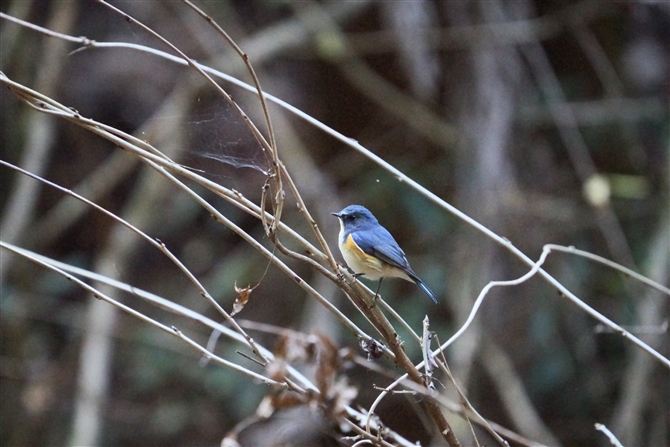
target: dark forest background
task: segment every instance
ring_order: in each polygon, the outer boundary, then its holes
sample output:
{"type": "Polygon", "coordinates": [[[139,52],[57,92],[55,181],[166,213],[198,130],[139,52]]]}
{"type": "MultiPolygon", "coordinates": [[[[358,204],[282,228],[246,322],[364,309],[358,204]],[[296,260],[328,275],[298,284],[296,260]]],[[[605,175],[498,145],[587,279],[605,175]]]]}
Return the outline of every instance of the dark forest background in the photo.
{"type": "MultiPolygon", "coordinates": [[[[198,1],[248,55],[264,89],[355,141],[537,260],[545,243],[573,246],[614,261],[668,287],[670,266],[670,5],[664,2],[564,1],[298,1],[198,1]]],[[[7,446],[87,445],[116,446],[218,446],[228,431],[254,414],[269,388],[217,364],[202,365],[198,351],[97,299],[71,282],[8,251],[0,249],[0,444],[7,446]]],[[[472,327],[444,353],[455,377],[480,415],[544,445],[610,445],[593,424],[605,424],[625,446],[670,446],[670,376],[668,368],[570,303],[536,276],[519,286],[492,289],[472,327]]],[[[354,336],[283,274],[195,202],[124,151],[73,124],[33,111],[5,87],[0,92],[0,158],[81,194],[167,244],[225,309],[231,309],[237,286],[260,283],[240,315],[256,341],[272,349],[279,337],[254,323],[327,336],[338,347],[363,355],[354,336]]],[[[0,69],[9,78],[49,96],[91,118],[137,136],[205,176],[258,202],[269,167],[260,147],[236,112],[191,69],[129,48],[91,48],[71,54],[79,45],[23,27],[3,17],[0,21],[0,69]]],[[[517,278],[529,270],[517,257],[360,153],[276,105],[270,105],[280,155],[334,253],[339,226],[332,213],[353,202],[368,207],[396,237],[416,271],[441,299],[436,307],[411,283],[387,279],[380,294],[418,332],[425,314],[442,343],[464,323],[480,290],[490,281],[517,278]]],[[[54,189],[2,166],[0,194],[2,241],[145,289],[218,321],[221,317],[165,256],[120,225],[54,189]]],[[[586,303],[668,357],[669,297],[605,266],[571,254],[552,253],[543,267],[586,303]]],[[[57,32],[104,42],[128,42],[169,51],[151,36],[94,1],[3,1],[1,12],[57,32]]],[[[209,25],[181,2],[113,2],[164,36],[196,60],[250,83],[240,58],[209,25]]],[[[240,430],[241,445],[349,445],[335,424],[316,410],[289,408],[240,430]]],[[[418,405],[422,397],[399,394],[387,397],[376,411],[382,422],[415,443],[442,445],[418,405]]],[[[120,301],[206,344],[212,331],[125,294],[120,301]]],[[[343,371],[359,392],[352,405],[367,408],[391,379],[352,364],[343,371]]],[[[338,288],[297,261],[285,261],[363,329],[366,323],[338,288]]],[[[195,189],[243,229],[271,248],[259,222],[210,192],[195,189]]],[[[224,81],[220,83],[264,131],[258,98],[224,81]]],[[[288,192],[282,221],[304,234],[311,234],[288,192]]],[[[216,354],[251,368],[231,342],[220,340],[216,354]]],[[[464,445],[474,445],[467,425],[460,416],[445,413],[464,445]]],[[[421,352],[408,342],[409,357],[420,362],[421,352]]],[[[379,358],[378,363],[393,372],[393,363],[379,358]]],[[[496,444],[480,430],[480,443],[496,444]]],[[[456,399],[446,378],[445,394],[456,399]]]]}

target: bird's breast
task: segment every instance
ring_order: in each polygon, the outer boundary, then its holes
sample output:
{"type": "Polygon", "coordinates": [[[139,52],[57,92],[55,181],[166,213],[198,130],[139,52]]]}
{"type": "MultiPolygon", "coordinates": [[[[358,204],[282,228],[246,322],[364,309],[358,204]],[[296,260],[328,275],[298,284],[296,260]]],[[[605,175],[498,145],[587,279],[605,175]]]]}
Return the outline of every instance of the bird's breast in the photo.
{"type": "Polygon", "coordinates": [[[344,259],[350,269],[354,271],[354,273],[361,273],[370,279],[378,279],[385,275],[383,274],[384,268],[382,261],[364,252],[355,242],[351,234],[348,234],[341,243],[341,251],[344,259]]]}

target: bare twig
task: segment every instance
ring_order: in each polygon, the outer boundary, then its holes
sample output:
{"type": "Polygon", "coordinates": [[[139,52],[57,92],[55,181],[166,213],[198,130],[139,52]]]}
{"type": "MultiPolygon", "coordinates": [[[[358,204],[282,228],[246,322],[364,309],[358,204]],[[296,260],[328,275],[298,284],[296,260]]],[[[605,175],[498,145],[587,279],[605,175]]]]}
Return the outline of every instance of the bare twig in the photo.
{"type": "Polygon", "coordinates": [[[623,447],[623,446],[616,437],[604,424],[596,423],[594,423],[596,431],[600,431],[605,434],[612,445],[616,447],[623,447]]]}
{"type": "MultiPolygon", "coordinates": [[[[15,243],[21,240],[33,216],[37,202],[39,185],[22,176],[15,184],[11,191],[6,204],[6,210],[0,224],[0,233],[6,241],[15,243]]],[[[24,147],[21,153],[21,165],[29,171],[39,174],[47,169],[52,148],[56,139],[56,130],[52,121],[42,114],[38,113],[30,113],[25,130],[24,147]]],[[[39,50],[44,66],[37,73],[36,88],[43,92],[48,96],[54,94],[59,86],[61,75],[65,62],[64,56],[68,45],[65,41],[58,39],[50,39],[43,42],[39,50]]],[[[62,3],[55,6],[49,20],[48,26],[67,33],[73,27],[77,14],[77,3],[62,3]]],[[[0,263],[0,277],[4,276],[11,264],[12,261],[0,263]]],[[[2,14],[1,18],[7,18],[6,14],[2,14]]]]}
{"type": "Polygon", "coordinates": [[[203,355],[207,356],[218,363],[222,365],[246,375],[253,379],[278,388],[287,388],[286,384],[275,381],[234,363],[213,354],[180,332],[157,321],[109,297],[93,287],[73,276],[61,269],[30,255],[27,255],[26,251],[20,251],[15,249],[8,244],[0,241],[0,247],[24,257],[37,264],[54,271],[91,293],[98,299],[102,299],[129,314],[169,334],[176,336],[198,350],[203,355]]]}
{"type": "Polygon", "coordinates": [[[572,246],[564,246],[552,244],[546,244],[543,249],[550,251],[558,251],[583,257],[602,264],[608,267],[618,271],[662,293],[670,296],[670,288],[667,287],[628,268],[603,257],[596,255],[592,253],[577,249],[572,246]]]}
{"type": "Polygon", "coordinates": [[[210,302],[239,333],[246,339],[251,350],[259,356],[264,362],[268,362],[262,355],[251,338],[246,333],[236,322],[213,298],[184,264],[175,256],[171,253],[164,243],[149,236],[139,229],[125,220],[81,196],[69,190],[22,169],[0,160],[0,165],[6,166],[44,183],[87,204],[111,218],[137,234],[156,248],[162,252],[192,281],[200,291],[202,296],[208,299],[210,302]]]}
{"type": "MultiPolygon", "coordinates": [[[[172,313],[191,319],[221,333],[230,339],[240,343],[246,345],[246,340],[241,334],[198,313],[181,305],[138,288],[108,277],[46,257],[13,245],[2,242],[7,248],[27,258],[35,259],[45,264],[51,265],[63,271],[82,277],[90,279],[102,284],[106,284],[117,289],[128,293],[145,300],[160,308],[172,313]]],[[[318,391],[314,385],[300,373],[288,364],[287,369],[291,376],[302,383],[302,387],[313,392],[318,391]]],[[[260,345],[256,345],[266,358],[274,361],[274,354],[260,345]]],[[[246,326],[241,321],[240,326],[246,326]]]]}

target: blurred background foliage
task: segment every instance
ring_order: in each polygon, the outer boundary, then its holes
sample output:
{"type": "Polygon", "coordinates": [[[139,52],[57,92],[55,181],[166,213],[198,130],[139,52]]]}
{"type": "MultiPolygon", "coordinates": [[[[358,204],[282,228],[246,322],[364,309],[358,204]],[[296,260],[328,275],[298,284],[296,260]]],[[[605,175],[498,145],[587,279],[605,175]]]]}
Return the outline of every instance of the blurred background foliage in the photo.
{"type": "MultiPolygon", "coordinates": [[[[669,266],[669,181],[670,7],[666,2],[524,1],[293,2],[289,1],[198,1],[248,54],[264,89],[353,139],[537,259],[545,243],[572,245],[616,261],[667,286],[669,266]]],[[[97,300],[68,281],[3,250],[0,312],[0,442],[7,446],[79,445],[86,440],[97,445],[218,445],[225,433],[254,412],[267,389],[217,365],[200,366],[197,354],[181,343],[97,300]]],[[[519,286],[492,291],[473,327],[445,353],[453,372],[482,416],[549,445],[608,445],[604,436],[593,429],[595,422],[606,424],[626,446],[669,445],[670,383],[668,370],[617,335],[604,331],[537,277],[519,286]]],[[[230,310],[237,285],[260,283],[240,317],[306,333],[318,331],[357,351],[357,341],[293,283],[267,262],[195,203],[121,150],[67,122],[38,114],[2,88],[0,157],[68,188],[73,189],[163,241],[192,270],[222,306],[230,310]]],[[[267,162],[239,116],[193,72],[161,59],[128,49],[93,49],[70,54],[77,46],[1,20],[1,67],[6,76],[48,95],[90,117],[145,139],[172,157],[258,202],[267,162]]],[[[528,269],[507,251],[435,205],[365,157],[276,106],[270,106],[282,158],[334,250],[339,224],[330,214],[354,202],[368,207],[397,238],[415,269],[442,301],[435,307],[409,282],[385,281],[381,294],[418,331],[425,313],[443,342],[463,323],[480,289],[490,281],[519,277],[528,269]]],[[[1,168],[2,240],[128,282],[218,320],[218,314],[163,255],[107,218],[59,192],[1,168]]],[[[584,301],[668,356],[668,298],[584,258],[554,253],[545,268],[584,301]]],[[[102,41],[132,42],[165,50],[157,41],[93,1],[3,1],[2,12],[61,33],[102,41]]],[[[203,20],[179,2],[142,1],[113,3],[168,38],[194,59],[249,81],[240,60],[203,20]]],[[[253,424],[241,433],[247,445],[337,445],[336,428],[312,415],[288,411],[275,421],[253,424]]],[[[400,395],[387,398],[378,410],[381,420],[414,442],[432,439],[414,398],[400,395]]],[[[120,300],[206,344],[210,331],[128,296],[120,300]]],[[[367,325],[334,286],[295,262],[290,265],[363,328],[367,325]]],[[[346,374],[359,389],[358,403],[367,409],[388,379],[353,366],[346,374]]],[[[259,222],[209,193],[196,188],[228,217],[269,246],[259,222]]],[[[224,83],[237,102],[263,128],[256,98],[224,83]]],[[[283,220],[304,234],[311,235],[289,194],[283,220]]],[[[215,348],[218,355],[246,363],[226,341],[215,348]]],[[[273,347],[276,335],[251,331],[262,345],[273,347]]],[[[472,443],[462,422],[453,422],[465,445],[472,443]]],[[[415,344],[406,343],[411,359],[421,359],[415,344]]]]}

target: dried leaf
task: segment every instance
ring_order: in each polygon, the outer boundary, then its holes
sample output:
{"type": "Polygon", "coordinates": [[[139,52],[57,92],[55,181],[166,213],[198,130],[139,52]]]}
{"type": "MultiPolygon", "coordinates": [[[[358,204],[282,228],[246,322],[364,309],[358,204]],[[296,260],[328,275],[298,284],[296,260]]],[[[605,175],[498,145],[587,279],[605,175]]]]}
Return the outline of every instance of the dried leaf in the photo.
{"type": "Polygon", "coordinates": [[[269,378],[275,381],[279,382],[283,382],[286,376],[286,370],[287,372],[286,363],[282,358],[275,358],[275,360],[269,362],[266,367],[266,371],[269,378]]]}
{"type": "Polygon", "coordinates": [[[284,391],[279,394],[274,396],[273,397],[273,404],[275,409],[280,409],[292,407],[301,405],[305,403],[301,396],[294,392],[284,391]]]}
{"type": "Polygon", "coordinates": [[[282,359],[289,363],[301,362],[302,363],[309,363],[314,361],[316,354],[316,337],[310,336],[307,340],[299,338],[287,336],[282,336],[277,343],[273,352],[276,359],[282,359]]]}
{"type": "MultiPolygon", "coordinates": [[[[358,390],[349,385],[345,376],[339,376],[342,368],[340,353],[335,343],[325,335],[317,334],[306,338],[287,335],[282,336],[278,341],[274,350],[275,359],[266,366],[266,371],[272,379],[282,382],[287,372],[287,365],[297,362],[315,365],[314,374],[314,381],[319,392],[307,392],[307,396],[301,396],[293,392],[284,390],[272,394],[265,397],[257,409],[256,416],[268,419],[277,410],[295,406],[306,405],[313,409],[319,409],[329,415],[341,415],[345,409],[357,396],[358,390]]],[[[376,341],[377,345],[381,350],[381,345],[376,341]]],[[[375,346],[373,342],[369,345],[375,346]]]]}
{"type": "Polygon", "coordinates": [[[328,397],[328,411],[334,415],[340,415],[346,413],[346,407],[350,406],[351,402],[356,398],[358,391],[355,387],[348,385],[347,378],[343,376],[339,379],[337,381],[330,389],[328,397]]]}
{"type": "Polygon", "coordinates": [[[336,375],[340,368],[339,354],[336,346],[332,340],[324,335],[318,335],[319,343],[317,346],[317,368],[315,374],[315,380],[317,387],[324,398],[329,395],[329,388],[334,381],[336,375]]]}
{"type": "Polygon", "coordinates": [[[277,409],[278,410],[302,405],[306,402],[297,393],[288,391],[282,391],[278,393],[265,396],[257,408],[256,413],[257,418],[266,419],[271,417],[277,409]]]}
{"type": "Polygon", "coordinates": [[[235,282],[234,288],[238,295],[233,304],[233,309],[230,315],[233,316],[240,312],[244,307],[248,301],[253,288],[247,287],[239,288],[235,282]]]}
{"type": "Polygon", "coordinates": [[[383,345],[374,339],[372,339],[369,341],[361,339],[360,344],[361,348],[368,354],[368,361],[380,358],[384,353],[383,349],[383,345]]]}

